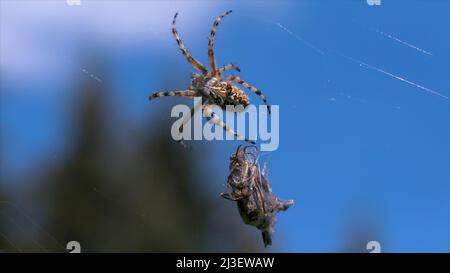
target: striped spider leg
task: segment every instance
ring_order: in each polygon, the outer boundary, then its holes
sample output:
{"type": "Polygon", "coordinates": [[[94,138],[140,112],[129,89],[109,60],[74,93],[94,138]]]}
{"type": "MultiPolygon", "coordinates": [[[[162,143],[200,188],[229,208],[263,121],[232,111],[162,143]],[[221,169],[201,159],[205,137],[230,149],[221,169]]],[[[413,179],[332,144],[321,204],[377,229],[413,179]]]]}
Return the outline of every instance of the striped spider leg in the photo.
{"type": "Polygon", "coordinates": [[[217,74],[217,70],[215,60],[214,49],[214,43],[216,31],[219,24],[222,19],[233,11],[229,10],[223,14],[218,17],[214,22],[211,29],[208,45],[208,57],[211,70],[211,75],[215,75],[217,74]]]}
{"type": "Polygon", "coordinates": [[[197,60],[193,57],[191,55],[186,48],[179,35],[176,28],[176,19],[178,15],[178,13],[176,13],[173,19],[172,26],[172,32],[177,43],[182,53],[186,58],[191,65],[198,70],[204,75],[208,75],[208,70],[197,60]]]}
{"type": "Polygon", "coordinates": [[[270,106],[267,101],[265,96],[260,90],[255,87],[250,85],[244,81],[239,77],[235,75],[230,75],[227,79],[226,81],[228,85],[232,85],[233,80],[234,81],[240,84],[246,88],[253,92],[260,97],[266,106],[269,114],[271,113],[271,109],[270,106]]]}
{"type": "Polygon", "coordinates": [[[159,97],[171,96],[190,97],[192,98],[195,97],[196,93],[194,90],[183,90],[181,91],[168,91],[156,92],[149,96],[149,100],[152,100],[159,97]]]}
{"type": "Polygon", "coordinates": [[[223,73],[228,70],[233,69],[239,72],[241,71],[239,67],[234,64],[230,63],[230,64],[224,66],[218,69],[216,73],[218,79],[221,80],[223,79],[223,73]]]}
{"type": "MultiPolygon", "coordinates": [[[[223,72],[229,69],[233,68],[240,72],[240,68],[233,64],[229,64],[218,70],[216,70],[214,50],[213,48],[214,46],[215,34],[218,26],[220,22],[224,17],[232,12],[231,9],[218,17],[214,22],[211,30],[208,45],[208,53],[209,61],[211,69],[211,75],[217,75],[219,79],[222,79],[223,72]]],[[[269,106],[265,97],[260,90],[248,84],[242,80],[238,76],[232,75],[226,81],[230,87],[233,80],[237,82],[256,94],[261,98],[268,109],[269,115],[271,112],[270,106],[269,106]]]]}
{"type": "Polygon", "coordinates": [[[227,132],[244,141],[255,145],[255,141],[251,140],[248,139],[242,136],[238,133],[233,130],[220,119],[217,114],[213,111],[212,110],[213,104],[208,104],[203,107],[203,109],[204,113],[208,120],[218,125],[222,128],[227,132]]]}
{"type": "MultiPolygon", "coordinates": [[[[255,142],[251,140],[249,140],[233,130],[222,121],[214,111],[212,111],[212,106],[213,108],[214,104],[210,104],[208,100],[202,103],[199,103],[192,108],[190,112],[189,116],[184,117],[184,118],[179,129],[179,134],[181,135],[183,133],[184,127],[191,119],[195,114],[198,110],[202,109],[203,113],[207,118],[210,122],[219,126],[229,133],[242,140],[250,143],[255,144],[255,142]]],[[[178,141],[178,142],[185,147],[187,147],[184,143],[182,139],[178,141]]]]}

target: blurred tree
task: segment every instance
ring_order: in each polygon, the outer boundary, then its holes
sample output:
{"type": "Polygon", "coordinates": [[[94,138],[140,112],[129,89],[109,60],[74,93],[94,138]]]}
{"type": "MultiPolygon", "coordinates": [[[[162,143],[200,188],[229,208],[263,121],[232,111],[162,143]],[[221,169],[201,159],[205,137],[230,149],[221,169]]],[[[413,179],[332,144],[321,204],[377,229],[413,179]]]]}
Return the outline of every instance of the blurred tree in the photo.
{"type": "Polygon", "coordinates": [[[6,192],[3,192],[1,187],[0,190],[0,253],[12,251],[14,248],[10,241],[5,233],[6,233],[8,228],[4,214],[5,212],[7,196],[6,198],[6,192]]]}
{"type": "MultiPolygon", "coordinates": [[[[9,211],[11,218],[16,220],[19,226],[32,225],[26,232],[16,229],[13,238],[16,248],[4,241],[0,241],[0,249],[5,248],[5,252],[25,251],[40,252],[45,251],[65,252],[66,242],[79,241],[82,252],[182,252],[215,251],[257,251],[260,242],[258,236],[249,236],[234,207],[225,211],[221,204],[229,203],[204,189],[211,178],[197,172],[198,158],[205,159],[200,147],[192,150],[185,150],[168,136],[169,121],[154,117],[151,127],[127,133],[123,151],[114,144],[114,130],[109,130],[107,124],[114,124],[116,132],[122,124],[111,119],[109,114],[112,109],[108,106],[106,92],[107,85],[88,78],[83,80],[73,102],[73,120],[68,121],[72,128],[66,134],[72,142],[69,154],[56,165],[44,170],[34,188],[28,191],[27,203],[39,209],[39,223],[16,209],[9,211]]],[[[6,226],[0,225],[0,230],[10,230],[12,225],[9,221],[6,226]]]]}

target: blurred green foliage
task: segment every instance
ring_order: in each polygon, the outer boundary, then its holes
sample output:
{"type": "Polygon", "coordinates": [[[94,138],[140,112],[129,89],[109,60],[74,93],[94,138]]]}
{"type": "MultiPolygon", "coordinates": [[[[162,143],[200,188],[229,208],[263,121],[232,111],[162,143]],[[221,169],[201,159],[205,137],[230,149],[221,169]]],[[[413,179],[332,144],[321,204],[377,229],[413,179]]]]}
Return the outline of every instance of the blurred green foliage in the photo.
{"type": "Polygon", "coordinates": [[[72,129],[65,133],[72,143],[68,155],[61,158],[56,165],[46,166],[39,174],[35,174],[25,188],[0,189],[0,252],[68,252],[65,245],[70,241],[80,241],[82,252],[159,252],[256,251],[261,248],[259,234],[254,234],[241,223],[235,207],[204,188],[212,180],[197,172],[199,158],[206,159],[201,147],[186,151],[168,136],[169,120],[160,120],[153,116],[148,129],[130,132],[120,144],[109,132],[108,125],[122,126],[111,117],[112,106],[108,105],[107,86],[87,78],[81,82],[72,106],[72,120],[67,121],[72,129]]]}

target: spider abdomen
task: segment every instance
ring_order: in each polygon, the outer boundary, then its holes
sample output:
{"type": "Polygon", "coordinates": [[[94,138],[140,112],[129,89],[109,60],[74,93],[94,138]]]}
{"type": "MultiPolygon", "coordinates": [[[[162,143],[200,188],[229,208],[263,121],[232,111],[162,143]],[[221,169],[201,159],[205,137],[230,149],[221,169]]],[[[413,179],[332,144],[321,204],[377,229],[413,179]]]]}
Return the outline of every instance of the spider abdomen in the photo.
{"type": "Polygon", "coordinates": [[[233,105],[243,105],[244,108],[248,106],[250,103],[249,98],[246,93],[242,90],[234,86],[231,86],[231,90],[229,95],[232,100],[234,101],[233,105]]]}
{"type": "Polygon", "coordinates": [[[209,92],[211,97],[216,105],[220,106],[222,109],[226,110],[227,105],[235,106],[242,105],[245,109],[249,104],[249,97],[240,89],[225,82],[217,82],[215,85],[209,88],[209,92]]]}

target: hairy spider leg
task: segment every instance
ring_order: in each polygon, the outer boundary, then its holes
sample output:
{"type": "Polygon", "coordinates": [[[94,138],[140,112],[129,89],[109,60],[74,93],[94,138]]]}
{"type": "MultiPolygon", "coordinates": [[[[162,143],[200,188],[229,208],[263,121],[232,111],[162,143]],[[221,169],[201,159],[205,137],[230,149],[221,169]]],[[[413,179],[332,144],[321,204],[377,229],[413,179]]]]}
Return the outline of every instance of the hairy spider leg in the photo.
{"type": "MultiPolygon", "coordinates": [[[[183,133],[184,127],[190,120],[198,110],[203,109],[204,105],[209,101],[207,100],[203,102],[201,102],[201,101],[195,105],[194,106],[191,110],[189,116],[184,117],[184,118],[181,125],[179,129],[179,133],[180,135],[183,133]]],[[[177,142],[186,148],[187,146],[183,141],[183,139],[179,139],[181,140],[177,140],[177,142]]]]}
{"type": "Polygon", "coordinates": [[[216,72],[218,80],[222,80],[223,73],[228,70],[230,69],[234,69],[239,72],[241,71],[239,67],[234,64],[231,63],[219,68],[218,67],[217,74],[216,72]]]}
{"type": "Polygon", "coordinates": [[[215,34],[218,26],[220,22],[223,18],[224,17],[232,12],[231,9],[218,17],[214,22],[211,29],[208,45],[208,52],[209,62],[211,69],[211,75],[214,76],[216,75],[216,68],[214,52],[213,48],[214,44],[215,34]]]}
{"type": "Polygon", "coordinates": [[[159,97],[172,96],[173,96],[191,97],[191,98],[195,97],[196,92],[193,90],[183,90],[181,91],[174,91],[160,92],[156,92],[149,96],[149,100],[152,100],[159,97]]]}
{"type": "Polygon", "coordinates": [[[271,110],[270,106],[267,101],[266,98],[262,92],[258,89],[257,88],[250,85],[244,81],[239,77],[235,75],[231,75],[226,79],[227,84],[231,85],[233,81],[235,81],[243,86],[253,92],[260,97],[266,106],[270,115],[271,112],[271,110]]]}
{"type": "Polygon", "coordinates": [[[239,72],[241,71],[239,67],[236,65],[232,63],[231,63],[229,64],[228,64],[224,66],[219,68],[218,71],[223,72],[230,69],[234,69],[239,72]]]}
{"type": "Polygon", "coordinates": [[[203,110],[205,115],[209,121],[211,121],[216,124],[223,128],[225,131],[233,135],[242,140],[252,144],[255,144],[255,141],[250,140],[242,136],[238,133],[234,131],[230,128],[218,117],[216,113],[212,111],[212,104],[207,104],[209,105],[205,105],[203,110]]]}
{"type": "Polygon", "coordinates": [[[176,20],[178,13],[176,13],[173,19],[172,28],[172,32],[179,47],[182,53],[186,58],[191,65],[195,68],[202,72],[205,76],[208,72],[207,69],[198,61],[193,57],[191,55],[186,48],[181,39],[176,29],[176,20]]]}

